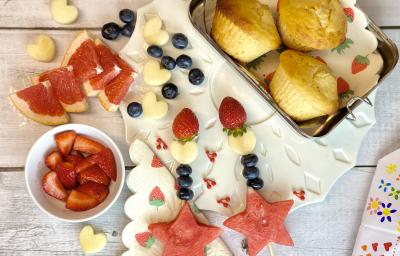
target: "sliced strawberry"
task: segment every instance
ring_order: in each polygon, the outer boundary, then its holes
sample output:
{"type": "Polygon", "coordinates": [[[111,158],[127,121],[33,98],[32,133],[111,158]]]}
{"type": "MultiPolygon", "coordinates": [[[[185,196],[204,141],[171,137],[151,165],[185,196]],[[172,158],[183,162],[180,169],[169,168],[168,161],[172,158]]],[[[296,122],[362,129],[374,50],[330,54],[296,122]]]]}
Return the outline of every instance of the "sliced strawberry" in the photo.
{"type": "Polygon", "coordinates": [[[58,179],[59,179],[66,189],[73,189],[76,185],[77,177],[74,165],[71,163],[67,162],[64,162],[57,164],[56,169],[58,179]]]}
{"type": "Polygon", "coordinates": [[[85,184],[89,182],[94,182],[99,184],[106,185],[106,186],[110,184],[110,179],[101,168],[97,165],[93,165],[79,173],[78,178],[79,176],[79,184],[85,184]]]}
{"type": "Polygon", "coordinates": [[[235,99],[231,97],[225,97],[221,103],[221,104],[219,108],[219,118],[224,128],[229,129],[233,129],[242,128],[247,120],[247,116],[245,111],[242,105],[235,99]]]}
{"type": "Polygon", "coordinates": [[[112,152],[109,148],[105,148],[104,150],[90,157],[94,160],[94,161],[106,174],[109,177],[113,180],[116,181],[116,169],[115,160],[112,152]]]}
{"type": "Polygon", "coordinates": [[[85,159],[78,151],[72,151],[70,154],[65,156],[65,161],[72,163],[75,167],[82,161],[85,159]]]}
{"type": "Polygon", "coordinates": [[[69,154],[71,151],[73,147],[75,139],[77,136],[75,131],[64,131],[66,132],[62,132],[55,135],[55,140],[57,147],[62,154],[65,155],[69,154]]]}
{"type": "Polygon", "coordinates": [[[95,141],[84,136],[78,135],[75,140],[75,142],[73,146],[73,149],[84,153],[93,154],[97,153],[103,150],[104,148],[105,147],[101,144],[95,141]]]}
{"type": "Polygon", "coordinates": [[[54,171],[56,170],[56,165],[61,162],[63,161],[62,155],[57,151],[53,151],[46,156],[45,161],[46,166],[50,169],[54,171]]]}
{"type": "Polygon", "coordinates": [[[66,205],[66,208],[75,211],[84,211],[93,208],[99,204],[99,203],[96,198],[90,196],[82,192],[76,191],[77,190],[72,190],[72,191],[68,197],[66,205]]]}
{"type": "Polygon", "coordinates": [[[79,173],[96,164],[96,163],[93,159],[93,155],[90,156],[85,158],[76,165],[76,172],[79,173]]]}
{"type": "Polygon", "coordinates": [[[176,137],[177,138],[181,140],[190,140],[195,136],[198,134],[199,128],[199,123],[197,118],[195,114],[189,108],[185,108],[179,112],[175,118],[173,124],[172,128],[173,132],[176,137]]]}
{"type": "Polygon", "coordinates": [[[106,198],[109,192],[108,186],[92,182],[90,182],[80,186],[75,189],[77,191],[82,192],[96,199],[99,203],[103,202],[106,198]]]}
{"type": "Polygon", "coordinates": [[[49,195],[60,200],[66,201],[68,195],[67,192],[58,178],[56,172],[52,171],[49,171],[43,176],[42,181],[42,187],[45,192],[49,195]]]}

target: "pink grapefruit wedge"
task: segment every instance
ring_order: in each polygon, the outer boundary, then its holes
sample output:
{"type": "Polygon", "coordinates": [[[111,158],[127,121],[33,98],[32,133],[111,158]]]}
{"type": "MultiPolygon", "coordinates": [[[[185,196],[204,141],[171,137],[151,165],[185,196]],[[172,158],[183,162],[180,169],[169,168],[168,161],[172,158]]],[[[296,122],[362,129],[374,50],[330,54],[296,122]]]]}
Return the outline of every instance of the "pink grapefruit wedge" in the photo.
{"type": "Polygon", "coordinates": [[[130,66],[123,60],[118,56],[116,56],[118,65],[121,69],[120,74],[109,83],[105,85],[104,89],[99,93],[98,97],[101,103],[105,110],[112,112],[117,111],[120,103],[125,97],[128,92],[130,85],[134,82],[134,78],[136,74],[130,66]]]}
{"type": "Polygon", "coordinates": [[[117,58],[111,49],[107,46],[99,39],[95,39],[96,51],[100,61],[100,63],[103,69],[103,72],[94,77],[89,80],[84,82],[83,86],[87,96],[95,96],[103,89],[105,85],[111,82],[114,78],[118,76],[121,70],[117,64],[117,58]]]}
{"type": "Polygon", "coordinates": [[[100,64],[100,61],[97,55],[95,43],[89,35],[87,31],[81,31],[77,36],[72,43],[67,51],[61,64],[63,66],[72,65],[74,68],[74,72],[78,81],[82,82],[82,83],[100,74],[103,70],[100,64]]]}
{"type": "Polygon", "coordinates": [[[49,83],[47,82],[42,82],[37,84],[21,90],[17,92],[10,95],[10,99],[17,109],[24,115],[28,118],[42,124],[47,125],[58,125],[67,123],[69,120],[68,116],[61,104],[60,104],[49,83]]]}
{"type": "Polygon", "coordinates": [[[54,93],[59,101],[63,107],[67,112],[83,112],[88,109],[88,105],[84,94],[81,87],[81,84],[76,78],[73,71],[73,66],[69,66],[63,67],[48,71],[44,72],[35,79],[41,82],[48,80],[50,83],[54,93]]]}

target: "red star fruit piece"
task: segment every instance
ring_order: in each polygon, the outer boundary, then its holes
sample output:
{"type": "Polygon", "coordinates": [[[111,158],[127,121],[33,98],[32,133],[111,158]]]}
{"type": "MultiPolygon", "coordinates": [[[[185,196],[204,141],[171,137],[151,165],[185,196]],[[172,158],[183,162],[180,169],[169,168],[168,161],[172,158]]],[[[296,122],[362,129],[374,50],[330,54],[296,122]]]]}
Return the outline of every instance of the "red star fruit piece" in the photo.
{"type": "Polygon", "coordinates": [[[205,256],[204,248],[221,235],[223,229],[216,227],[207,225],[199,224],[194,217],[192,212],[188,203],[185,203],[177,217],[172,223],[157,223],[149,225],[149,229],[152,233],[154,237],[160,240],[164,243],[164,250],[162,255],[167,256],[184,256],[188,255],[195,256],[205,256]]]}
{"type": "Polygon", "coordinates": [[[282,245],[293,246],[293,242],[289,234],[284,225],[284,222],[293,204],[293,200],[282,201],[273,203],[268,203],[263,197],[253,190],[249,190],[247,198],[247,206],[245,211],[229,218],[224,222],[224,226],[241,233],[247,237],[249,255],[254,256],[268,244],[274,242],[282,245]]]}

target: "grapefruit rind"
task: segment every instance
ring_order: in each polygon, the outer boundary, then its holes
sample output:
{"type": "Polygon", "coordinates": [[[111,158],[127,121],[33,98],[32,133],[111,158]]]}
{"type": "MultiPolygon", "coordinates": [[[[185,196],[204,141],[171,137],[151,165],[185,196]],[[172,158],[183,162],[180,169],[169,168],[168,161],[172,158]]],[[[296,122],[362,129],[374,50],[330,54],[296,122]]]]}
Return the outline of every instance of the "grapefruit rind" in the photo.
{"type": "Polygon", "coordinates": [[[106,111],[112,112],[116,112],[118,110],[119,106],[114,104],[109,101],[107,96],[106,95],[104,90],[101,90],[99,94],[98,93],[98,98],[101,104],[106,111]]]}
{"type": "Polygon", "coordinates": [[[64,124],[69,122],[69,118],[67,114],[67,113],[64,112],[64,114],[60,116],[56,116],[44,115],[33,112],[30,108],[29,104],[18,96],[17,93],[12,93],[14,94],[9,95],[9,97],[11,101],[14,105],[23,115],[32,120],[42,124],[47,125],[54,126],[64,124]]]}

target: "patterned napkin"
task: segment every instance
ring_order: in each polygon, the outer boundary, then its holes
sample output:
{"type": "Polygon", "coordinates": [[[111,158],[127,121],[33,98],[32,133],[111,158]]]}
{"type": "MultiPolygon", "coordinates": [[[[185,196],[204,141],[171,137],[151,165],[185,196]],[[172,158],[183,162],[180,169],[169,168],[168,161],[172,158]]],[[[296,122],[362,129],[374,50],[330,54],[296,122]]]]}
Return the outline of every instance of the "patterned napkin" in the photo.
{"type": "Polygon", "coordinates": [[[400,149],[378,160],[378,164],[368,197],[353,253],[353,255],[360,256],[396,256],[400,255],[400,149]]]}

